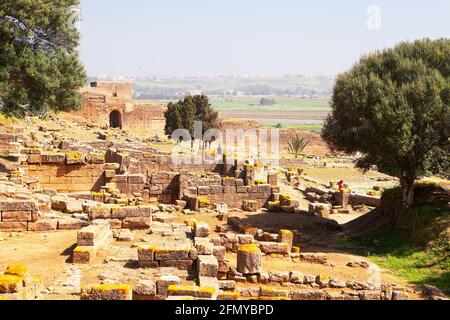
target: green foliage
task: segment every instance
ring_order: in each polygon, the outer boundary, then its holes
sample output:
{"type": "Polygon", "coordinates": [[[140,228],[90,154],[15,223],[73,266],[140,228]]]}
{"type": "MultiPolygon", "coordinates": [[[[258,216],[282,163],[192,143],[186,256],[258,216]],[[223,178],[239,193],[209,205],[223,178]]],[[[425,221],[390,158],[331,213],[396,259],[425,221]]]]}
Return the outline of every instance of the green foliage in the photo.
{"type": "Polygon", "coordinates": [[[370,237],[363,237],[349,240],[360,247],[354,252],[366,256],[381,267],[389,269],[395,274],[402,277],[415,284],[432,284],[450,294],[450,241],[446,229],[450,222],[450,212],[445,206],[427,205],[421,205],[404,211],[402,220],[421,219],[400,228],[391,224],[370,237]]]}
{"type": "Polygon", "coordinates": [[[309,143],[305,138],[298,134],[296,134],[296,136],[291,139],[292,140],[287,141],[288,147],[289,152],[293,153],[295,156],[295,158],[298,158],[298,155],[301,154],[306,147],[309,143]]]}
{"type": "MultiPolygon", "coordinates": [[[[327,119],[322,133],[323,137],[333,149],[350,153],[362,152],[365,156],[358,161],[358,166],[367,169],[376,164],[380,171],[400,177],[404,191],[410,189],[416,178],[427,173],[449,170],[448,152],[450,147],[450,59],[450,40],[442,39],[437,41],[423,40],[412,43],[401,43],[394,48],[374,53],[364,57],[349,71],[340,75],[337,79],[332,98],[332,113],[327,119]]],[[[404,192],[404,198],[411,198],[411,193],[404,192]]]]}
{"type": "Polygon", "coordinates": [[[263,98],[261,98],[259,104],[259,105],[264,106],[272,106],[277,104],[275,99],[263,98]]]}
{"type": "Polygon", "coordinates": [[[198,95],[196,96],[188,96],[183,100],[181,100],[176,103],[169,102],[165,115],[166,122],[165,129],[165,134],[170,136],[176,129],[184,129],[188,130],[192,138],[194,135],[194,121],[202,121],[202,134],[211,129],[218,128],[218,114],[211,106],[207,96],[203,95],[198,95]]]}
{"type": "Polygon", "coordinates": [[[48,1],[44,0],[5,0],[0,3],[0,66],[0,106],[3,113],[20,117],[28,113],[35,115],[51,110],[68,110],[78,107],[82,101],[77,89],[85,83],[86,74],[83,67],[79,61],[78,54],[76,50],[79,42],[79,35],[74,25],[68,22],[74,19],[73,13],[70,9],[79,5],[79,0],[48,1]]]}

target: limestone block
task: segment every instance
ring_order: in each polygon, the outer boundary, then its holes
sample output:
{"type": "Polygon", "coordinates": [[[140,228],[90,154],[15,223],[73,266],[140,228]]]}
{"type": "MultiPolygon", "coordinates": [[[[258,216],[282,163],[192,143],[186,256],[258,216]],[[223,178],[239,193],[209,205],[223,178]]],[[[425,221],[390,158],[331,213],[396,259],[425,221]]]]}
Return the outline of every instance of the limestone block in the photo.
{"type": "Polygon", "coordinates": [[[142,230],[149,229],[152,225],[152,218],[150,217],[128,217],[124,219],[123,219],[121,227],[125,229],[138,230],[142,230]]]}
{"type": "Polygon", "coordinates": [[[220,262],[225,260],[226,248],[223,246],[214,246],[213,249],[213,254],[217,259],[220,262]]]}
{"type": "Polygon", "coordinates": [[[157,281],[157,294],[161,296],[167,296],[167,290],[170,285],[178,285],[181,283],[181,279],[177,276],[173,275],[164,275],[166,276],[161,276],[157,281]]]}
{"type": "Polygon", "coordinates": [[[309,205],[308,212],[311,214],[316,214],[322,217],[327,218],[329,217],[331,209],[331,205],[327,204],[319,203],[310,203],[309,205]]]}
{"type": "Polygon", "coordinates": [[[23,282],[22,278],[16,275],[12,275],[0,274],[0,292],[1,294],[10,293],[15,293],[20,291],[23,287],[23,282]]]}
{"type": "Polygon", "coordinates": [[[0,232],[20,232],[27,231],[27,222],[0,222],[0,232]]]}
{"type": "Polygon", "coordinates": [[[105,170],[105,178],[110,179],[114,178],[116,175],[116,171],[114,170],[105,170]]]}
{"type": "Polygon", "coordinates": [[[201,277],[217,277],[218,271],[218,262],[217,258],[213,255],[199,255],[197,258],[197,266],[198,276],[201,277]]]}
{"type": "Polygon", "coordinates": [[[83,286],[81,290],[81,300],[132,300],[132,286],[125,284],[103,284],[99,285],[93,285],[83,286]]]}
{"type": "Polygon", "coordinates": [[[167,291],[168,295],[175,296],[191,296],[197,298],[207,298],[211,299],[215,295],[217,291],[215,288],[209,287],[201,287],[188,286],[174,285],[170,285],[167,289],[167,291]]]}
{"type": "Polygon", "coordinates": [[[301,272],[293,271],[289,273],[289,280],[291,283],[298,284],[303,284],[304,276],[301,272]]]}
{"type": "Polygon", "coordinates": [[[282,243],[287,243],[289,248],[289,251],[290,253],[292,248],[294,235],[292,232],[292,231],[284,229],[281,229],[279,232],[278,237],[278,241],[282,243]]]}
{"type": "Polygon", "coordinates": [[[124,242],[129,242],[133,240],[134,238],[134,236],[130,229],[120,229],[119,231],[118,229],[117,241],[124,242]]]}
{"type": "Polygon", "coordinates": [[[87,208],[88,212],[89,219],[93,220],[98,219],[107,219],[111,218],[111,207],[105,206],[98,206],[94,207],[87,208]]]}
{"type": "Polygon", "coordinates": [[[197,191],[198,195],[209,195],[211,192],[211,188],[208,186],[199,186],[198,188],[197,186],[197,191]]]}
{"type": "Polygon", "coordinates": [[[266,254],[278,254],[289,255],[289,248],[288,244],[284,243],[272,242],[259,242],[261,251],[266,254]]]}
{"type": "Polygon", "coordinates": [[[156,281],[152,280],[140,280],[138,284],[137,285],[133,287],[133,294],[139,296],[145,296],[149,297],[156,296],[157,292],[157,288],[156,281]]]}
{"type": "Polygon", "coordinates": [[[269,272],[269,282],[285,283],[290,282],[290,275],[289,271],[285,271],[283,272],[269,272]]]}
{"type": "Polygon", "coordinates": [[[42,219],[35,222],[29,222],[28,225],[28,231],[40,232],[44,232],[57,230],[58,224],[58,220],[56,219],[42,219]]]}
{"type": "Polygon", "coordinates": [[[15,201],[11,200],[8,200],[4,201],[0,201],[0,210],[1,212],[10,211],[36,211],[37,209],[35,202],[30,200],[19,200],[15,201]]]}
{"type": "Polygon", "coordinates": [[[266,286],[261,286],[260,289],[260,295],[261,297],[278,298],[289,298],[289,291],[287,290],[280,289],[276,289],[272,287],[266,286]]]}
{"type": "Polygon", "coordinates": [[[262,254],[260,250],[257,245],[253,244],[244,244],[239,247],[237,253],[237,271],[243,274],[259,274],[262,270],[262,254]]]}
{"type": "Polygon", "coordinates": [[[163,260],[159,261],[159,266],[162,267],[176,268],[179,270],[190,270],[194,264],[194,261],[189,259],[185,259],[183,260],[163,260]]]}
{"type": "Polygon", "coordinates": [[[155,251],[155,260],[159,261],[168,260],[189,260],[189,255],[191,248],[192,247],[184,246],[172,246],[174,247],[158,248],[155,251]]]}
{"type": "Polygon", "coordinates": [[[58,230],[76,230],[80,229],[89,225],[89,222],[81,220],[70,218],[64,218],[62,219],[58,219],[58,230]]]}
{"type": "Polygon", "coordinates": [[[203,222],[196,222],[194,226],[194,233],[195,237],[208,237],[209,235],[209,226],[207,223],[203,222]]]}
{"type": "Polygon", "coordinates": [[[31,221],[31,212],[29,211],[6,211],[1,213],[1,221],[6,222],[26,222],[31,221]]]}
{"type": "Polygon", "coordinates": [[[131,184],[144,184],[146,182],[145,175],[141,174],[130,174],[129,173],[127,182],[131,184]]]}
{"type": "Polygon", "coordinates": [[[72,261],[75,264],[88,264],[96,257],[97,253],[97,249],[96,247],[88,246],[78,246],[73,250],[72,261]]]}
{"type": "Polygon", "coordinates": [[[327,292],[323,290],[291,290],[290,292],[290,296],[292,300],[303,300],[307,301],[314,300],[327,300],[328,296],[327,292]]]}
{"type": "Polygon", "coordinates": [[[249,212],[257,212],[259,208],[258,202],[255,200],[244,200],[242,203],[242,210],[249,212]]]}

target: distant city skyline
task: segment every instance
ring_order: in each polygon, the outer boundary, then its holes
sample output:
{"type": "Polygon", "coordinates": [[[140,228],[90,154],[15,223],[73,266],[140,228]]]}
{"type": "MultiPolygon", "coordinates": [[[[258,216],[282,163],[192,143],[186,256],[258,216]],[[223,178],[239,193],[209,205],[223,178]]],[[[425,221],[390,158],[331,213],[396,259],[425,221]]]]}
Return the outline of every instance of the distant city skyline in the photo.
{"type": "Polygon", "coordinates": [[[362,55],[375,50],[391,47],[401,41],[407,41],[428,37],[433,39],[450,36],[450,25],[448,18],[450,11],[450,0],[434,0],[431,4],[425,1],[413,0],[380,1],[352,0],[342,2],[327,0],[308,1],[296,0],[234,0],[222,1],[192,0],[188,1],[176,0],[157,1],[137,0],[122,1],[116,0],[81,0],[81,36],[80,55],[90,77],[101,75],[131,77],[156,76],[173,77],[235,75],[257,75],[280,76],[287,74],[335,75],[349,68],[362,55]]]}

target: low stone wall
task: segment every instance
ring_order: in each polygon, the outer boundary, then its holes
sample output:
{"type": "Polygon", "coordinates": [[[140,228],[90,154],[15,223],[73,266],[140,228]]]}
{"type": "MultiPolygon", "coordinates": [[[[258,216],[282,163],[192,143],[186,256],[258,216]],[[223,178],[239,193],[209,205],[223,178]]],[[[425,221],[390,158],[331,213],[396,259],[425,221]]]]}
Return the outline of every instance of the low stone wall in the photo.
{"type": "Polygon", "coordinates": [[[15,232],[25,231],[29,230],[29,225],[31,225],[31,230],[33,225],[38,219],[38,211],[36,206],[33,201],[0,201],[0,231],[17,231],[15,232]]]}
{"type": "Polygon", "coordinates": [[[379,207],[381,204],[381,198],[377,197],[360,194],[352,193],[349,197],[349,203],[352,205],[366,205],[372,207],[379,207]]]}
{"type": "Polygon", "coordinates": [[[67,153],[37,154],[33,153],[27,154],[27,160],[22,164],[21,169],[25,172],[28,177],[34,177],[38,179],[40,188],[54,189],[59,192],[96,191],[100,190],[100,187],[104,185],[105,181],[104,173],[105,169],[105,158],[103,153],[65,152],[67,153]]]}

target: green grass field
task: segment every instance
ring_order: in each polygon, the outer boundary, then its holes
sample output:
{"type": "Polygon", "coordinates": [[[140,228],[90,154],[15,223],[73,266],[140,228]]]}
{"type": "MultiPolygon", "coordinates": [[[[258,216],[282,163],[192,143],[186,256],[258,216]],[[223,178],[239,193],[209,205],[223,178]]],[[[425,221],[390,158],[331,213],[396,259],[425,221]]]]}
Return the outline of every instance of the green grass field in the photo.
{"type": "Polygon", "coordinates": [[[253,111],[257,112],[286,111],[330,111],[329,100],[327,99],[304,99],[284,97],[274,97],[277,105],[263,106],[258,105],[261,97],[251,96],[246,96],[244,97],[236,97],[223,100],[216,100],[212,99],[211,103],[217,111],[253,111]]]}

